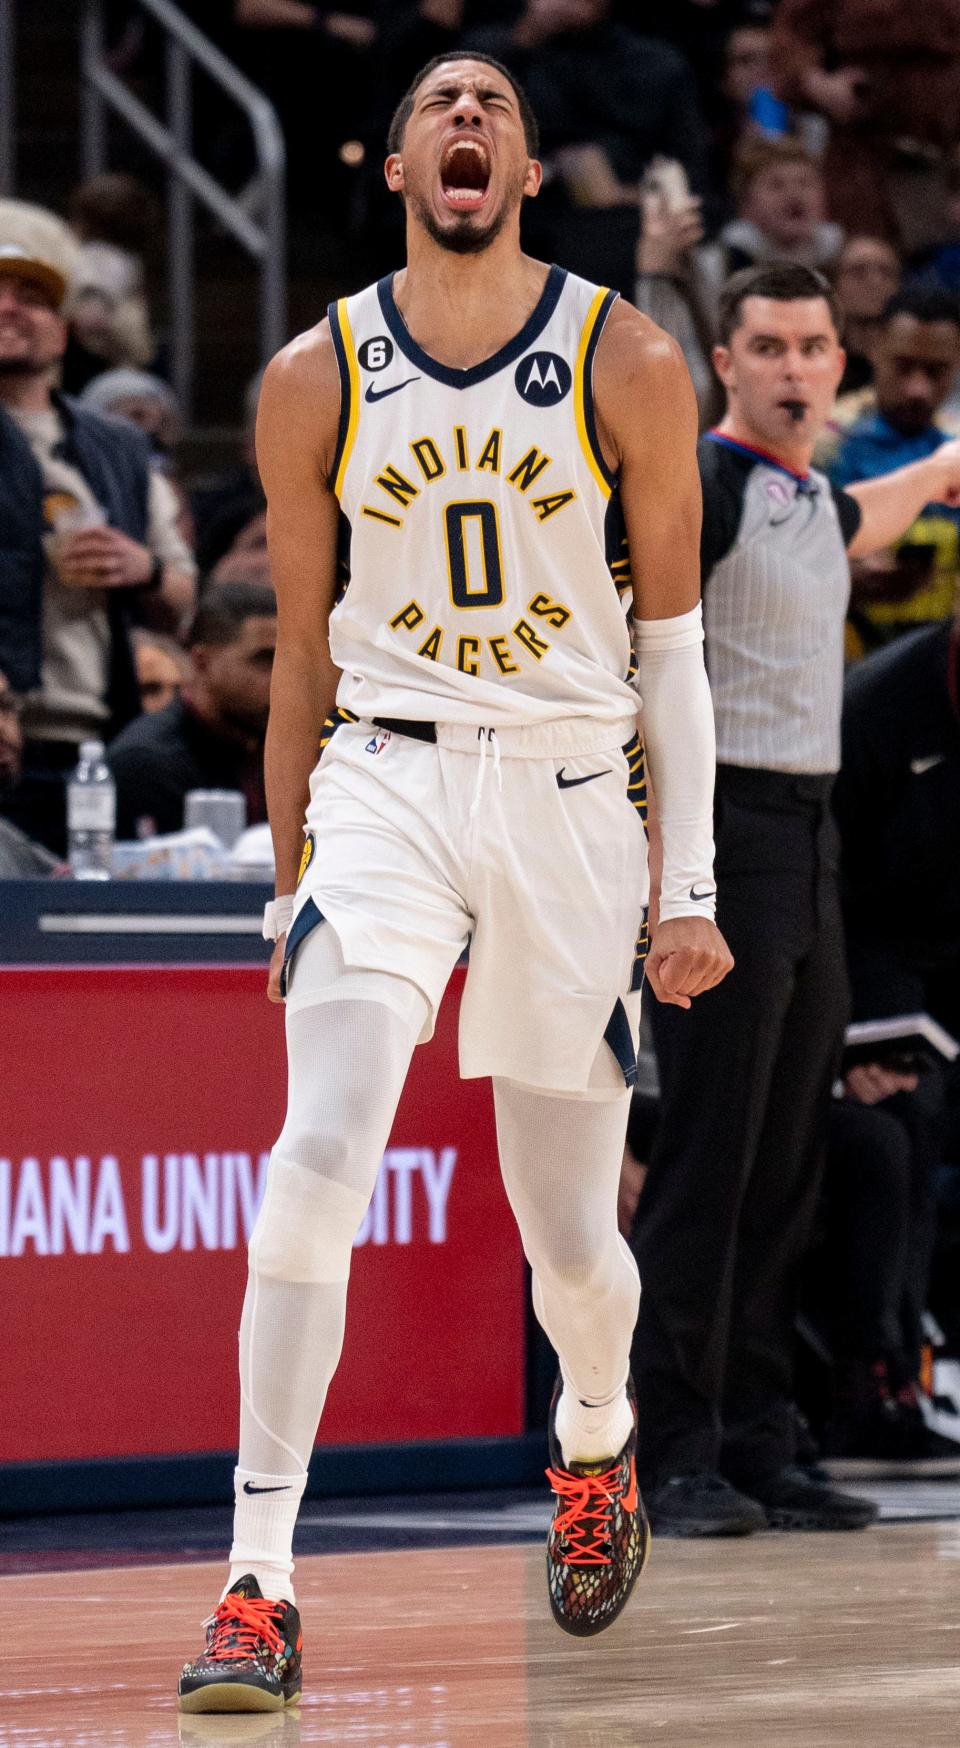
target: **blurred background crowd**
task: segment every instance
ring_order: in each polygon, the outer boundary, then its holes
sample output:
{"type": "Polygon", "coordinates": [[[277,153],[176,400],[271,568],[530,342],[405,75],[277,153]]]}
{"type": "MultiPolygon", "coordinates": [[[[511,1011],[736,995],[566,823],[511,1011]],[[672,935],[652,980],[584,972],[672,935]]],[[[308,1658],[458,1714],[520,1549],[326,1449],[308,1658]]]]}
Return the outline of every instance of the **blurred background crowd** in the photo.
{"type": "MultiPolygon", "coordinates": [[[[711,362],[722,286],[737,268],[783,261],[819,269],[831,279],[843,312],[848,366],[815,462],[837,486],[876,477],[925,456],[960,430],[960,0],[566,0],[358,0],[333,10],[302,0],[181,0],[181,11],[272,100],[286,138],[290,332],[319,320],[327,304],[402,262],[403,214],[382,183],[383,144],[390,114],[412,75],[432,54],[463,45],[497,55],[525,84],[540,123],[546,181],[523,221],[528,250],[618,290],[676,337],[686,355],[706,430],[723,409],[711,362]]],[[[253,438],[260,372],[249,293],[231,244],[208,216],[199,226],[197,363],[191,407],[172,388],[163,172],[116,123],[107,170],[68,187],[62,154],[25,153],[15,195],[0,206],[0,877],[56,876],[67,857],[66,786],[84,741],[103,741],[117,796],[117,836],[142,841],[183,829],[185,796],[198,788],[241,791],[249,827],[265,822],[262,759],[276,618],[253,438]]],[[[947,1473],[951,1460],[930,1438],[932,1353],[960,1355],[960,1076],[947,1062],[910,1058],[849,1065],[835,1096],[826,1175],[799,1330],[801,1407],[835,1473],[947,1473]]],[[[960,704],[956,695],[960,511],[933,502],[893,550],[852,564],[843,760],[837,794],[848,932],[857,988],[869,990],[871,945],[882,930],[912,941],[892,1012],[928,1014],[960,1031],[960,704]],[[942,700],[946,739],[922,796],[895,810],[870,727],[899,710],[890,648],[934,626],[951,642],[953,691],[942,700]]],[[[144,10],[117,0],[106,8],[110,71],[148,105],[164,84],[163,41],[144,10]]],[[[254,166],[234,109],[200,80],[193,139],[198,162],[242,203],[254,166]]],[[[637,1102],[623,1177],[622,1227],[629,1236],[643,1220],[642,1180],[659,1113],[654,1059],[637,1102]]]]}

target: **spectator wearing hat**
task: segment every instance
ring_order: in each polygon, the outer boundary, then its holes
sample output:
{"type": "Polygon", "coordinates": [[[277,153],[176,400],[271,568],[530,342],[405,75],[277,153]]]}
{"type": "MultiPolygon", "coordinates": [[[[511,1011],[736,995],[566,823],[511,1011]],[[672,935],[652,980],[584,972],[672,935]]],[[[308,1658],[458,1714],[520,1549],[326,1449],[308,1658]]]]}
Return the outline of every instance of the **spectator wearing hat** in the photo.
{"type": "Polygon", "coordinates": [[[55,385],[68,334],[63,312],[76,255],[70,233],[53,215],[15,201],[0,203],[0,662],[13,688],[23,696],[23,770],[17,789],[1,803],[5,815],[60,855],[65,849],[65,778],[77,761],[79,742],[92,735],[107,738],[140,710],[129,630],[135,622],[173,629],[193,602],[195,570],[190,553],[177,530],[177,504],[167,482],[152,468],[146,436],[125,422],[105,418],[59,393],[55,385]]]}
{"type": "Polygon", "coordinates": [[[81,405],[102,413],[127,419],[148,436],[155,459],[162,460],[169,455],[182,435],[183,421],[180,406],[173,389],[160,377],[144,370],[131,367],[119,367],[104,372],[91,380],[79,397],[81,405]]]}

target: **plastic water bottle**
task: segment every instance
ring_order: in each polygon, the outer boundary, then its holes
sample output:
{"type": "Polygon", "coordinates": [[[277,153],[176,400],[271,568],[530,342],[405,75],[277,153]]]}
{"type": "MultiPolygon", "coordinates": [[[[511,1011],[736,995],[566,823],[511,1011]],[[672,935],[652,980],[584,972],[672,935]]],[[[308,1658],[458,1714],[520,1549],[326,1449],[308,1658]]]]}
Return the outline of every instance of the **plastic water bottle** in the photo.
{"type": "Polygon", "coordinates": [[[68,856],[71,873],[75,879],[105,880],[110,878],[116,819],[116,790],[112,776],[104,758],[104,744],[98,740],[87,740],[81,743],[78,764],[67,785],[68,856]]]}

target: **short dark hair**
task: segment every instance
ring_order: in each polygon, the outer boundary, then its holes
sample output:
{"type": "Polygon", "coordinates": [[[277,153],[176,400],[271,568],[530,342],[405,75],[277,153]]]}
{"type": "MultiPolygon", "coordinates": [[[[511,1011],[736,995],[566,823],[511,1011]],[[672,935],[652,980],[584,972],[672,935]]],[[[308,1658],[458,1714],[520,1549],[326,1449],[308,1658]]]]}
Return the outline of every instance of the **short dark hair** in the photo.
{"type": "Polygon", "coordinates": [[[423,82],[437,67],[450,62],[473,60],[490,66],[504,77],[510,85],[517,99],[528,156],[534,159],[539,151],[539,131],[537,121],[524,88],[507,66],[491,55],[466,49],[446,51],[432,58],[415,76],[394,112],[387,135],[387,149],[390,154],[401,151],[406,126],[411,116],[416,95],[423,82]]]}
{"type": "Polygon", "coordinates": [[[923,323],[948,322],[960,328],[960,302],[952,293],[937,287],[914,286],[902,288],[893,295],[882,312],[881,325],[885,326],[899,314],[906,314],[923,323]]]}
{"type": "Polygon", "coordinates": [[[276,598],[272,589],[262,584],[242,581],[221,584],[211,583],[206,589],[183,637],[185,648],[190,649],[198,645],[221,647],[229,644],[237,638],[245,621],[252,617],[275,617],[277,610],[276,598]]]}
{"type": "Polygon", "coordinates": [[[747,298],[754,296],[781,302],[821,299],[827,303],[838,336],[842,334],[842,315],[840,302],[832,285],[824,275],[816,270],[790,262],[775,262],[739,270],[728,279],[721,291],[718,310],[718,328],[720,344],[728,346],[733,333],[742,322],[742,307],[747,298]]]}

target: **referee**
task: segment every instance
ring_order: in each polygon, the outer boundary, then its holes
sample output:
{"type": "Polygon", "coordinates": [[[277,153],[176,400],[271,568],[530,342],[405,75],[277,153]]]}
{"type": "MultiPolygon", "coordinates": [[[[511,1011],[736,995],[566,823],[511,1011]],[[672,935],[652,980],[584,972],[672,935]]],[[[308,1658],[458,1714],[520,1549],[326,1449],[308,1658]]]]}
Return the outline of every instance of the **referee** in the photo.
{"type": "Polygon", "coordinates": [[[644,1286],[632,1360],[641,1406],[638,1464],[651,1521],[663,1534],[739,1534],[762,1528],[860,1528],[876,1515],[872,1505],[826,1488],[796,1465],[791,1361],[796,1282],[818,1196],[824,1129],[848,1003],[830,798],[840,753],[844,625],[849,593],[848,556],[866,556],[896,540],[927,501],[960,503],[960,443],[947,443],[924,461],[842,492],[810,468],[811,456],[844,368],[836,301],[827,280],[807,267],[775,263],[736,274],[723,291],[714,361],[728,401],[725,416],[699,445],[703,494],[702,575],[707,656],[716,716],[718,766],[715,813],[718,923],[737,961],[731,977],[692,1006],[651,1004],[662,1087],[661,1119],[640,1206],[636,1247],[644,1286]]]}

